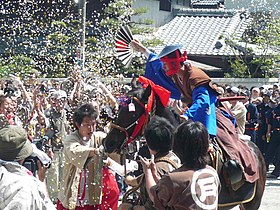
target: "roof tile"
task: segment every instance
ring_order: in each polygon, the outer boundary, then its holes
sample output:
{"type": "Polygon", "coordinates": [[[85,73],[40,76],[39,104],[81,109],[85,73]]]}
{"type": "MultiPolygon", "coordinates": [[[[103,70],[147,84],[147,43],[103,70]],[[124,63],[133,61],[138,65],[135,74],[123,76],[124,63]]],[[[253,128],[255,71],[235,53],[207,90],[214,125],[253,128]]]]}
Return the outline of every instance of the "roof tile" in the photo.
{"type": "MultiPolygon", "coordinates": [[[[223,37],[228,37],[236,39],[240,38],[251,21],[251,18],[242,18],[239,11],[232,11],[227,10],[223,11],[212,10],[208,10],[188,9],[190,10],[179,11],[175,17],[168,23],[159,28],[156,36],[163,41],[165,45],[176,44],[180,44],[187,50],[188,54],[198,55],[229,55],[233,53],[230,47],[226,46],[220,38],[223,37]],[[218,45],[217,42],[221,42],[218,45]]],[[[165,46],[160,46],[155,50],[158,52],[165,46]]]]}

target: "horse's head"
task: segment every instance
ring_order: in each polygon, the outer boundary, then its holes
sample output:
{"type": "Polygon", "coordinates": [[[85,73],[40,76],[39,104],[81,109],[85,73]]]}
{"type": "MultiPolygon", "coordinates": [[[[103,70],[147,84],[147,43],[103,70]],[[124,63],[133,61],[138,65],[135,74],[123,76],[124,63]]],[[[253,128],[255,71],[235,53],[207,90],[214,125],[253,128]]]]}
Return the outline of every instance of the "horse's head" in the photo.
{"type": "Polygon", "coordinates": [[[107,136],[104,140],[104,144],[106,152],[111,153],[115,151],[121,151],[122,147],[141,134],[141,131],[145,122],[147,118],[146,105],[151,94],[151,86],[149,86],[145,89],[141,88],[143,87],[138,87],[134,89],[127,94],[128,97],[120,103],[120,108],[117,119],[111,125],[111,129],[107,136]]]}

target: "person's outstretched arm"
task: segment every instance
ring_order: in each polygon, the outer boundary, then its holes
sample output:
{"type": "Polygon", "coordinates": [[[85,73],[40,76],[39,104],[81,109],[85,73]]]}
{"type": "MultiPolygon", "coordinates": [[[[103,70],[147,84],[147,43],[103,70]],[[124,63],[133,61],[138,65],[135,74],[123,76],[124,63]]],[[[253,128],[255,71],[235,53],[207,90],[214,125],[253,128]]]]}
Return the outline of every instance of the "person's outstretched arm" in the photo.
{"type": "Polygon", "coordinates": [[[151,52],[145,47],[144,47],[140,41],[133,39],[135,40],[132,40],[131,44],[134,49],[139,52],[143,53],[146,57],[147,58],[149,58],[149,56],[151,52]]]}

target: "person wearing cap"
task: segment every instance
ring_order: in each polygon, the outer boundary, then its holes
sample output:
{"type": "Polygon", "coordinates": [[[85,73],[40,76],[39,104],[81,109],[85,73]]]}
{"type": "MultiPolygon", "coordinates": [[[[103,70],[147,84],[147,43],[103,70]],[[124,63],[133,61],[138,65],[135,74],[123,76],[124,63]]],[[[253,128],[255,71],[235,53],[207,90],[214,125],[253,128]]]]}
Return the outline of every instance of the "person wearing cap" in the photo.
{"type": "MultiPolygon", "coordinates": [[[[246,117],[247,110],[245,106],[241,101],[237,100],[232,100],[231,102],[230,100],[231,108],[231,112],[233,116],[236,120],[237,124],[237,129],[238,133],[240,136],[244,135],[245,131],[246,117]]],[[[228,96],[233,97],[239,96],[239,88],[238,88],[234,86],[229,89],[228,90],[228,96]]]]}
{"type": "Polygon", "coordinates": [[[144,76],[152,81],[156,84],[161,86],[170,91],[170,98],[177,100],[180,100],[181,93],[180,92],[170,77],[166,75],[165,71],[163,69],[163,63],[157,57],[155,53],[153,53],[142,45],[142,43],[137,40],[132,40],[131,44],[135,50],[140,52],[144,54],[147,59],[146,65],[145,72],[144,76]]]}
{"type": "Polygon", "coordinates": [[[251,101],[256,99],[256,98],[260,97],[260,89],[258,87],[255,87],[251,88],[251,100],[250,98],[251,101]]]}
{"type": "Polygon", "coordinates": [[[205,125],[211,137],[212,136],[216,136],[216,124],[215,103],[216,103],[218,94],[212,85],[211,80],[208,75],[198,68],[194,66],[187,62],[187,56],[186,51],[182,54],[180,50],[181,46],[179,45],[169,45],[164,48],[158,56],[158,57],[163,63],[163,68],[167,76],[171,77],[174,81],[177,87],[184,96],[188,104],[189,108],[183,113],[182,113],[181,117],[185,119],[190,119],[194,121],[199,121],[205,125]]]}
{"type": "Polygon", "coordinates": [[[25,159],[34,153],[31,143],[27,138],[26,131],[21,127],[14,125],[8,125],[0,130],[0,187],[1,191],[0,202],[0,209],[5,210],[11,209],[34,210],[42,209],[43,210],[51,210],[55,209],[48,195],[45,182],[45,174],[47,169],[42,165],[40,161],[37,161],[38,171],[38,178],[34,177],[30,171],[22,165],[25,159]]]}
{"type": "Polygon", "coordinates": [[[50,142],[48,143],[52,145],[52,160],[53,162],[50,169],[47,172],[47,184],[49,191],[50,196],[54,203],[56,202],[60,185],[61,180],[62,182],[62,174],[64,162],[63,151],[63,145],[64,147],[63,141],[70,132],[70,128],[69,117],[67,113],[66,107],[67,101],[67,95],[65,91],[61,90],[56,90],[50,96],[53,101],[53,106],[46,110],[45,111],[46,121],[47,119],[46,125],[50,125],[46,129],[45,136],[47,136],[50,142]]]}

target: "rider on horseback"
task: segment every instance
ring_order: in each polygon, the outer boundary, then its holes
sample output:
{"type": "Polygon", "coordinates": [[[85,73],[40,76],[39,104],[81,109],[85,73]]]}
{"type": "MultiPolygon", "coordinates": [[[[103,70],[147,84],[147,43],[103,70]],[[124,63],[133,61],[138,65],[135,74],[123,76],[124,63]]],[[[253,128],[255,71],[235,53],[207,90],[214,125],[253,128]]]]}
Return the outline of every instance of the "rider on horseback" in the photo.
{"type": "MultiPolygon", "coordinates": [[[[196,67],[191,65],[187,60],[186,50],[183,54],[180,51],[181,45],[171,45],[165,47],[157,57],[163,62],[163,68],[168,76],[172,77],[176,85],[183,95],[188,103],[189,108],[180,116],[186,119],[189,119],[203,123],[206,127],[210,136],[211,141],[215,142],[214,140],[217,134],[216,104],[217,100],[218,93],[212,85],[211,80],[207,74],[200,69],[196,67]]],[[[242,168],[239,164],[235,159],[229,158],[230,160],[226,165],[231,184],[235,184],[241,181],[242,177],[242,168]]]]}
{"type": "Polygon", "coordinates": [[[216,124],[215,105],[217,98],[218,94],[211,84],[211,79],[201,70],[197,68],[192,66],[189,62],[186,62],[187,58],[186,52],[182,55],[179,50],[181,46],[179,45],[169,46],[165,47],[161,53],[156,57],[154,56],[150,59],[152,53],[148,50],[137,40],[133,40],[132,44],[133,44],[134,49],[146,55],[151,63],[155,62],[155,61],[160,59],[167,77],[163,77],[158,73],[151,78],[150,79],[155,82],[158,80],[157,77],[160,77],[160,85],[166,88],[170,91],[172,96],[173,89],[167,88],[169,87],[163,84],[170,84],[170,78],[174,81],[176,86],[184,96],[188,104],[191,105],[181,116],[185,119],[190,119],[194,121],[200,121],[206,126],[208,131],[211,136],[216,136],[216,124]]]}
{"type": "Polygon", "coordinates": [[[191,65],[187,60],[186,50],[182,55],[179,49],[182,46],[178,45],[172,45],[164,48],[158,57],[160,58],[163,63],[163,68],[168,76],[172,77],[176,85],[181,92],[184,96],[189,106],[189,107],[182,115],[183,118],[190,119],[194,121],[199,121],[205,125],[209,133],[212,137],[216,136],[216,124],[215,105],[217,98],[218,94],[212,86],[211,79],[201,70],[191,65]]]}
{"type": "MultiPolygon", "coordinates": [[[[180,51],[181,45],[171,45],[165,47],[159,55],[150,60],[150,63],[157,59],[161,60],[163,64],[163,69],[166,73],[166,75],[172,78],[176,85],[183,95],[188,105],[188,107],[185,111],[181,113],[181,117],[186,120],[189,119],[203,123],[206,127],[210,136],[211,140],[214,140],[217,134],[216,111],[216,105],[218,93],[212,84],[209,76],[200,69],[196,67],[191,65],[187,60],[187,56],[186,51],[182,54],[180,51]]],[[[231,175],[230,179],[233,184],[240,181],[242,177],[242,168],[236,160],[236,158],[229,157],[230,160],[227,165],[231,175]]],[[[133,47],[137,50],[145,54],[149,52],[139,41],[133,42],[133,47]]],[[[232,154],[228,154],[229,156],[232,154]]]]}

